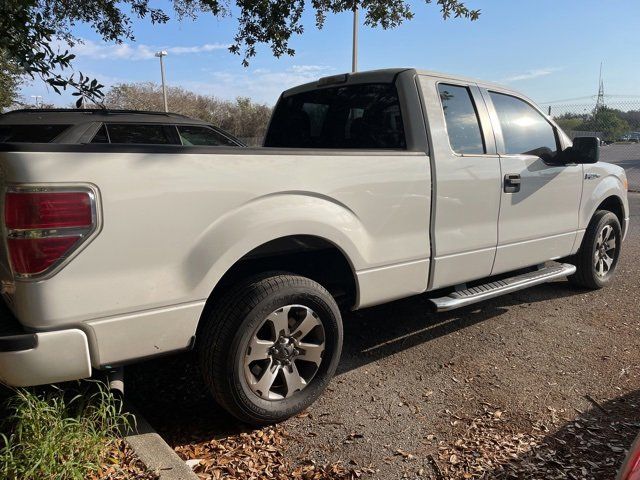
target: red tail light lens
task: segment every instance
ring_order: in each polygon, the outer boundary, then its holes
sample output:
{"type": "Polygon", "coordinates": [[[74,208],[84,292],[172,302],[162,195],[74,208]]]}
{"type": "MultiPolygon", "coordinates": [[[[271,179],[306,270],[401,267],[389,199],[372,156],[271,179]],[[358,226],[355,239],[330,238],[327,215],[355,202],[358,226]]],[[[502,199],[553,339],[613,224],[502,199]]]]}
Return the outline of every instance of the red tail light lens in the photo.
{"type": "Polygon", "coordinates": [[[92,223],[92,215],[91,198],[87,192],[54,192],[39,193],[29,192],[7,192],[5,206],[5,222],[8,229],[44,229],[76,227],[90,227],[92,223]]]}
{"type": "Polygon", "coordinates": [[[12,238],[8,239],[8,244],[11,264],[15,273],[26,275],[39,273],[45,271],[68,252],[79,239],[78,237],[53,237],[49,238],[42,238],[30,239],[12,238]]]}
{"type": "Polygon", "coordinates": [[[28,278],[43,274],[72,252],[94,231],[96,220],[94,195],[89,191],[63,190],[57,191],[53,188],[45,191],[17,189],[6,193],[4,207],[4,218],[8,236],[7,240],[8,254],[13,272],[17,277],[28,278]]]}
{"type": "Polygon", "coordinates": [[[617,478],[620,480],[640,480],[640,436],[638,436],[634,442],[629,452],[621,470],[617,478]]]}

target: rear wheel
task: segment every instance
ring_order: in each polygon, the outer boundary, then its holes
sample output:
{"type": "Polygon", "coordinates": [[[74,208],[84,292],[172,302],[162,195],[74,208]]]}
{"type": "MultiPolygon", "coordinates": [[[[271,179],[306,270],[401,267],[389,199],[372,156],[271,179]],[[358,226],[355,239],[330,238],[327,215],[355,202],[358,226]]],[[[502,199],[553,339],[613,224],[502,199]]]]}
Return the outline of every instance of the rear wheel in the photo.
{"type": "Polygon", "coordinates": [[[601,210],[596,212],[587,229],[580,250],[573,259],[571,263],[575,264],[577,268],[576,273],[569,277],[570,281],[579,286],[592,289],[600,289],[609,283],[613,277],[619,259],[622,235],[620,223],[616,215],[609,211],[601,210]]]}
{"type": "Polygon", "coordinates": [[[332,296],[319,284],[307,278],[288,274],[278,274],[249,280],[230,290],[222,300],[210,309],[198,339],[199,356],[204,378],[217,401],[234,416],[247,423],[261,425],[281,421],[302,411],[318,398],[334,374],[340,357],[343,333],[340,312],[332,296]]]}

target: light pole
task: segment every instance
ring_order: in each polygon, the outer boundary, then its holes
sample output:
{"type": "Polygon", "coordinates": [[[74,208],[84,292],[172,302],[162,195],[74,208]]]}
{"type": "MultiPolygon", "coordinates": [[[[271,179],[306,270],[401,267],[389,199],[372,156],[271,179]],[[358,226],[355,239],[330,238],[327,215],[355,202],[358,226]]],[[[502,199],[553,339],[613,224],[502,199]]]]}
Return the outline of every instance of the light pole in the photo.
{"type": "Polygon", "coordinates": [[[42,96],[38,95],[31,95],[30,97],[34,99],[35,108],[38,108],[39,99],[40,101],[42,100],[42,96]]]}
{"type": "Polygon", "coordinates": [[[358,10],[357,3],[354,2],[353,13],[353,36],[352,59],[352,73],[357,72],[358,48],[358,10]]]}
{"type": "Polygon", "coordinates": [[[154,54],[157,57],[159,57],[161,70],[162,87],[164,106],[164,111],[168,113],[168,108],[166,88],[165,79],[165,70],[163,61],[163,57],[168,55],[168,51],[160,51],[154,54]]]}

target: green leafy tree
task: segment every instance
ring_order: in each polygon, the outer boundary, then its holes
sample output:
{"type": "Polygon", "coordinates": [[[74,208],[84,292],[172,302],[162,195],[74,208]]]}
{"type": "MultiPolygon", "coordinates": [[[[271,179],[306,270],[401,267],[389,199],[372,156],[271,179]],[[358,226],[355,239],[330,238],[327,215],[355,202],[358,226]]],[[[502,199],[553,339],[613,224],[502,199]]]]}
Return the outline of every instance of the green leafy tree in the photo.
{"type": "Polygon", "coordinates": [[[614,141],[624,134],[629,132],[630,128],[628,123],[620,116],[620,112],[610,108],[602,107],[597,110],[590,119],[585,122],[580,130],[583,130],[601,132],[604,140],[610,140],[614,141]]]}
{"type": "Polygon", "coordinates": [[[556,123],[562,128],[565,133],[570,134],[570,132],[579,131],[581,130],[583,125],[587,118],[587,116],[583,115],[576,115],[569,113],[558,116],[555,119],[556,123]]]}
{"type": "Polygon", "coordinates": [[[22,81],[21,72],[17,65],[4,54],[0,51],[0,113],[18,102],[19,98],[18,89],[22,81]]]}
{"type": "MultiPolygon", "coordinates": [[[[59,51],[55,43],[60,40],[72,46],[80,40],[73,35],[73,26],[86,23],[106,41],[115,43],[134,39],[132,18],[147,19],[152,23],[167,23],[172,17],[164,10],[150,6],[150,0],[1,0],[0,5],[0,48],[30,76],[39,78],[57,92],[70,87],[76,90],[79,106],[84,98],[102,100],[102,85],[82,75],[71,74],[74,55],[67,50],[59,51]]],[[[316,25],[321,29],[327,16],[357,8],[363,11],[366,25],[373,27],[392,28],[414,17],[407,0],[313,0],[307,4],[304,0],[236,0],[232,2],[224,0],[171,0],[174,17],[179,20],[206,15],[237,18],[238,26],[230,51],[242,56],[242,62],[246,66],[260,44],[268,45],[276,57],[295,54],[289,43],[291,37],[303,33],[302,15],[306,6],[310,5],[315,11],[316,25]]],[[[466,0],[424,0],[427,4],[434,3],[439,6],[443,18],[458,17],[476,20],[481,11],[469,9],[465,4],[466,0]]]]}

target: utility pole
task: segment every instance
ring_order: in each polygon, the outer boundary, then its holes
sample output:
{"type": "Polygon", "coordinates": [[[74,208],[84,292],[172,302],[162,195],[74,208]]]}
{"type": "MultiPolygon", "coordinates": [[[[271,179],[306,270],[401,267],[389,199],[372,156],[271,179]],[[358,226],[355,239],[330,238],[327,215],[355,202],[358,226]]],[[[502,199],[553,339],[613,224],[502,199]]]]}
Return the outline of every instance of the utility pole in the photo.
{"type": "Polygon", "coordinates": [[[154,55],[160,59],[161,75],[164,106],[164,111],[168,113],[168,108],[166,88],[165,77],[165,70],[163,61],[163,57],[168,55],[168,51],[159,51],[154,55]]]}
{"type": "Polygon", "coordinates": [[[353,11],[353,36],[352,59],[352,73],[357,72],[358,54],[358,29],[359,25],[358,16],[358,7],[356,2],[354,2],[353,11]]]}

